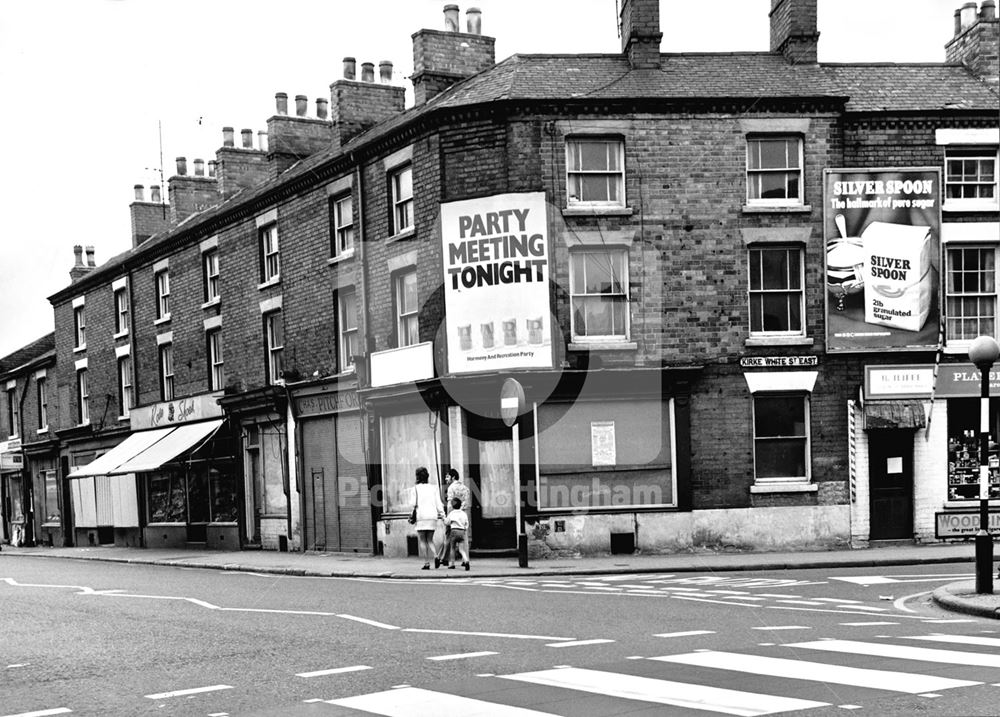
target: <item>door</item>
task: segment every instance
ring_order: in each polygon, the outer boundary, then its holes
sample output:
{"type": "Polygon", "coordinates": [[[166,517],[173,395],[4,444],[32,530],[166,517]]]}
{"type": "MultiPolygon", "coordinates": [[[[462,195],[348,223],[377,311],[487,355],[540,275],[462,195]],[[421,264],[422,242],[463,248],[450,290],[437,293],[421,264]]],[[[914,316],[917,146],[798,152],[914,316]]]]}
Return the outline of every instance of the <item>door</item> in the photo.
{"type": "Polygon", "coordinates": [[[337,454],[333,417],[301,421],[300,426],[302,441],[303,487],[305,494],[304,538],[306,550],[331,551],[341,551],[341,529],[339,517],[337,454]]]}
{"type": "Polygon", "coordinates": [[[472,483],[471,532],[471,545],[476,553],[487,552],[506,552],[516,550],[517,540],[515,523],[517,494],[513,461],[513,446],[509,431],[500,423],[501,430],[491,431],[487,435],[469,439],[470,453],[470,479],[472,483]]]}
{"type": "Polygon", "coordinates": [[[895,430],[873,431],[868,432],[869,460],[870,520],[870,540],[913,539],[913,430],[895,430]]]}

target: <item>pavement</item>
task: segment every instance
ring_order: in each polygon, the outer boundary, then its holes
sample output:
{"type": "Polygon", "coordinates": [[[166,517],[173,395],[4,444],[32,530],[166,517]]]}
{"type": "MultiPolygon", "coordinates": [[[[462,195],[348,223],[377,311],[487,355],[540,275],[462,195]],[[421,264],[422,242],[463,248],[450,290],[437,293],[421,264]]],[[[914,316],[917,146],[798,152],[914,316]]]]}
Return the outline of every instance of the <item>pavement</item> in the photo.
{"type": "MultiPolygon", "coordinates": [[[[552,557],[530,561],[528,567],[520,568],[515,557],[473,559],[471,570],[421,570],[422,561],[415,557],[402,558],[342,553],[313,552],[173,550],[104,546],[78,547],[23,547],[1,546],[0,559],[21,556],[85,560],[137,564],[177,566],[281,575],[392,579],[501,578],[549,576],[734,571],[864,567],[965,563],[974,571],[974,547],[969,542],[925,545],[909,544],[822,551],[774,552],[728,552],[698,551],[664,554],[601,555],[577,557],[552,557]]],[[[974,581],[963,581],[942,586],[933,592],[933,598],[940,607],[961,613],[1000,620],[1000,595],[977,595],[974,581]]],[[[995,579],[996,587],[1000,592],[1000,579],[995,579]]]]}

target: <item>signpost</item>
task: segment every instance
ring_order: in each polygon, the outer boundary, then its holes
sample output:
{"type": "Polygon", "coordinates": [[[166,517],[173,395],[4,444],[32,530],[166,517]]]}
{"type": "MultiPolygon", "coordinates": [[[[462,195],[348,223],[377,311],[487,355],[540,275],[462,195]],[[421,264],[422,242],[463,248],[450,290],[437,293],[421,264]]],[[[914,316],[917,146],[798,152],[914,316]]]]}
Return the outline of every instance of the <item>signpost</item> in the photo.
{"type": "Polygon", "coordinates": [[[523,388],[517,380],[512,378],[507,378],[503,383],[500,394],[500,405],[501,417],[505,425],[512,428],[512,458],[515,487],[515,528],[517,532],[518,559],[519,567],[528,568],[527,536],[524,530],[521,493],[519,429],[518,418],[524,409],[525,399],[523,388]]]}

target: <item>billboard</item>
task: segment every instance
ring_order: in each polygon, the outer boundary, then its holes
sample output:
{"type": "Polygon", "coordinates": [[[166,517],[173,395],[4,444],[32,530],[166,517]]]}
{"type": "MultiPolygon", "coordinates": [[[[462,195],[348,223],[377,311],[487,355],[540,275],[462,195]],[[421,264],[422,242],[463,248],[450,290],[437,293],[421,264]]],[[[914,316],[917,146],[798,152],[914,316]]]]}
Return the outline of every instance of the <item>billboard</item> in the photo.
{"type": "Polygon", "coordinates": [[[502,194],[441,204],[441,221],[448,373],[455,374],[527,368],[550,368],[552,364],[552,326],[549,290],[550,265],[545,196],[543,192],[502,194]]]}
{"type": "Polygon", "coordinates": [[[940,171],[935,168],[905,169],[824,169],[824,261],[826,292],[826,339],[828,352],[869,352],[931,350],[937,349],[941,319],[939,310],[940,268],[940,171]]]}

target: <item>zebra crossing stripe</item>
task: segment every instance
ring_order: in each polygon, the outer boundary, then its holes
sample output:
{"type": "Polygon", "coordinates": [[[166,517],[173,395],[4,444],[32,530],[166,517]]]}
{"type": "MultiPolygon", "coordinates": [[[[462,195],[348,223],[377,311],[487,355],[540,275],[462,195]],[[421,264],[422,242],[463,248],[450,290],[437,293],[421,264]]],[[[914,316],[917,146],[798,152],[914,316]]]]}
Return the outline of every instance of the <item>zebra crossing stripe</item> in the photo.
{"type": "Polygon", "coordinates": [[[990,667],[1000,667],[1000,654],[989,654],[896,645],[846,640],[822,640],[818,641],[788,644],[787,647],[792,647],[851,654],[859,654],[958,665],[990,667]]]}
{"type": "Polygon", "coordinates": [[[930,635],[926,636],[909,636],[904,639],[920,640],[935,642],[996,647],[1000,647],[1000,638],[994,638],[978,636],[964,635],[930,635]]]}
{"type": "Polygon", "coordinates": [[[708,651],[687,654],[652,657],[651,660],[793,679],[816,681],[914,694],[982,684],[978,682],[893,671],[866,669],[799,660],[723,652],[708,651]]]}
{"type": "Polygon", "coordinates": [[[547,686],[558,687],[613,697],[715,712],[743,717],[749,717],[826,706],[830,703],[663,680],[625,674],[605,672],[571,667],[501,676],[505,679],[547,686]]]}
{"type": "Polygon", "coordinates": [[[324,701],[328,704],[350,708],[388,717],[441,717],[441,715],[462,715],[468,717],[552,717],[550,713],[478,700],[451,694],[409,687],[363,695],[324,701]]]}

